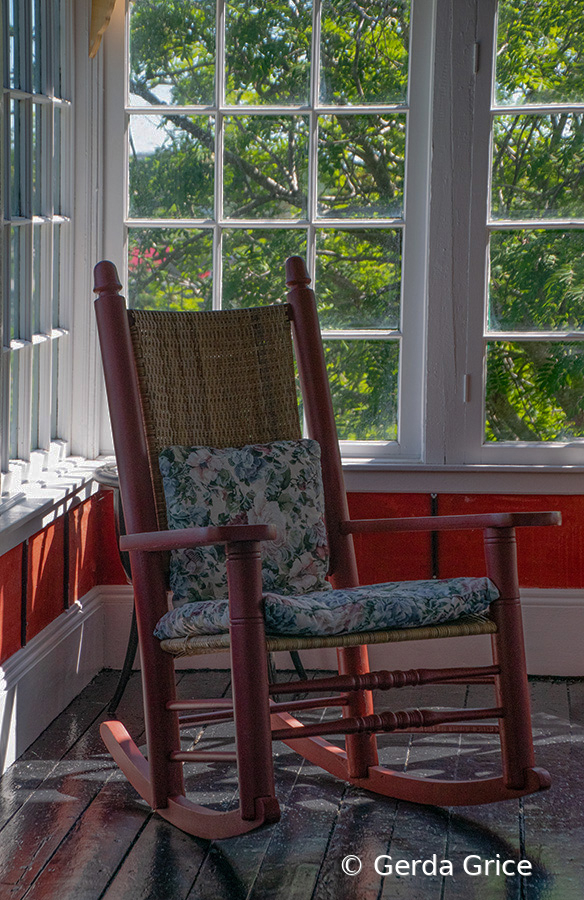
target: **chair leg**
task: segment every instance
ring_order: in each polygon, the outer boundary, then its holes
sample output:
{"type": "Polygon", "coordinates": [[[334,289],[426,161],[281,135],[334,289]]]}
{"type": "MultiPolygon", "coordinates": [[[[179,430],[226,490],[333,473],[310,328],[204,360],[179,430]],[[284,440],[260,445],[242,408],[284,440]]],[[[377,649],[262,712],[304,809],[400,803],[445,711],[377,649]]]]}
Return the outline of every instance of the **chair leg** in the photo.
{"type": "MultiPolygon", "coordinates": [[[[374,734],[364,734],[346,735],[345,742],[349,774],[351,778],[366,778],[368,768],[379,764],[376,738],[374,734]]],[[[339,674],[367,674],[370,670],[366,646],[339,649],[337,653],[339,665],[339,674]]],[[[360,717],[374,713],[371,691],[356,691],[350,693],[347,705],[343,707],[343,717],[350,717],[355,716],[360,717]]]]}
{"type": "Polygon", "coordinates": [[[497,705],[503,708],[505,714],[499,723],[500,729],[504,783],[509,788],[519,790],[525,785],[529,770],[535,766],[529,695],[516,564],[516,547],[515,530],[511,528],[488,529],[485,535],[485,550],[489,575],[499,588],[500,598],[491,605],[491,613],[497,625],[497,632],[492,638],[494,663],[499,666],[500,673],[495,680],[497,705]]]}
{"type": "Polygon", "coordinates": [[[257,541],[226,545],[228,583],[229,587],[232,682],[241,818],[248,821],[257,817],[260,804],[267,812],[267,821],[276,821],[279,817],[279,808],[275,795],[268,683],[268,666],[265,647],[260,546],[257,541]]]}

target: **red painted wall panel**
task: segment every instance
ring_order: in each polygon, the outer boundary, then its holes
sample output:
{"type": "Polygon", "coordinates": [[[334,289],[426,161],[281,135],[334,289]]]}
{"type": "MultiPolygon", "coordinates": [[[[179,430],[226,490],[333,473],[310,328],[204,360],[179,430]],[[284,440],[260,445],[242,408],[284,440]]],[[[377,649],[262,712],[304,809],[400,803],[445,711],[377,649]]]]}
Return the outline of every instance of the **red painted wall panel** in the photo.
{"type": "MultiPolygon", "coordinates": [[[[562,527],[522,528],[517,530],[519,578],[521,587],[554,588],[584,588],[584,496],[543,496],[508,495],[504,496],[451,494],[438,496],[438,512],[442,515],[506,511],[523,511],[560,510],[563,522],[562,527]]],[[[481,533],[476,531],[468,534],[449,532],[439,534],[439,573],[441,577],[450,577],[456,574],[472,575],[485,573],[481,533]]]]}
{"type": "Polygon", "coordinates": [[[0,557],[0,664],[19,649],[21,644],[22,563],[23,551],[22,544],[0,557]]]}
{"type": "Polygon", "coordinates": [[[113,509],[113,496],[111,491],[99,491],[84,503],[69,511],[69,602],[73,603],[82,597],[97,584],[122,584],[127,582],[120,562],[115,533],[113,509]]]}
{"type": "MultiPolygon", "coordinates": [[[[432,573],[431,566],[431,536],[425,533],[404,533],[402,534],[377,534],[355,535],[354,539],[360,580],[363,585],[391,581],[431,578],[432,573]]],[[[422,516],[431,515],[430,494],[419,494],[350,493],[348,497],[351,518],[392,518],[404,516],[422,516]]]]}
{"type": "Polygon", "coordinates": [[[62,516],[42,531],[31,537],[28,542],[26,625],[26,637],[27,641],[37,634],[59,615],[65,607],[65,521],[62,516]]]}

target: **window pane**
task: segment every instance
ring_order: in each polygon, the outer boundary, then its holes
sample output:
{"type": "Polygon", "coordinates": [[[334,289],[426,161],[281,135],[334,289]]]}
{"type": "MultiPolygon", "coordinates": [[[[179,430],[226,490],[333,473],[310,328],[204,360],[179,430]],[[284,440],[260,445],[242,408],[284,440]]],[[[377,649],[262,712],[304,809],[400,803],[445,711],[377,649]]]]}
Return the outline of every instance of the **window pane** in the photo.
{"type": "Polygon", "coordinates": [[[132,217],[204,218],[213,216],[214,184],[214,118],[205,116],[132,116],[130,126],[129,210],[132,217]]]}
{"type": "Polygon", "coordinates": [[[22,165],[25,139],[24,134],[24,105],[22,101],[10,100],[10,213],[11,217],[24,215],[24,187],[23,182],[24,174],[22,165]]]}
{"type": "Polygon", "coordinates": [[[52,361],[51,372],[51,439],[53,440],[59,437],[58,418],[58,392],[59,382],[60,340],[56,339],[51,342],[52,361]]]}
{"type": "Polygon", "coordinates": [[[493,218],[521,218],[580,217],[584,215],[584,164],[583,115],[559,113],[547,115],[508,115],[495,117],[493,132],[493,156],[491,210],[493,218]]]}
{"type": "Polygon", "coordinates": [[[33,91],[36,93],[44,93],[45,91],[42,75],[44,59],[43,48],[43,30],[41,20],[41,0],[32,0],[31,10],[32,16],[32,55],[33,77],[33,91]]]}
{"type": "Polygon", "coordinates": [[[324,329],[357,328],[400,328],[401,264],[401,230],[364,229],[356,231],[343,230],[319,231],[317,237],[316,292],[321,325],[324,329]]]}
{"type": "Polygon", "coordinates": [[[347,217],[367,217],[400,216],[403,211],[403,204],[406,116],[341,115],[319,117],[319,145],[318,174],[319,193],[318,214],[324,216],[347,217]]]}
{"type": "Polygon", "coordinates": [[[486,426],[485,441],[563,441],[584,437],[584,346],[580,343],[561,343],[524,341],[516,343],[494,342],[488,344],[487,353],[486,426]]]}
{"type": "Polygon", "coordinates": [[[283,264],[286,258],[293,255],[306,256],[306,232],[302,229],[290,229],[272,230],[258,229],[236,230],[225,230],[223,237],[223,277],[222,304],[224,308],[231,309],[265,305],[278,302],[283,299],[285,293],[283,264]]]}
{"type": "Polygon", "coordinates": [[[23,274],[22,270],[23,266],[21,247],[21,228],[11,228],[10,265],[10,338],[13,339],[21,337],[21,303],[23,274]]]}
{"type": "Polygon", "coordinates": [[[397,440],[399,346],[397,341],[341,340],[325,341],[325,354],[339,438],[343,440],[397,440]]]}
{"type": "Polygon", "coordinates": [[[9,86],[13,88],[21,88],[21,70],[20,43],[18,39],[18,35],[20,31],[20,15],[19,8],[20,4],[19,0],[8,0],[9,38],[9,86]]]}
{"type": "Polygon", "coordinates": [[[52,189],[53,195],[52,199],[54,214],[58,215],[62,213],[61,194],[61,158],[62,136],[62,110],[55,107],[54,112],[53,143],[52,172],[52,189]]]}
{"type": "Polygon", "coordinates": [[[52,273],[53,277],[52,292],[52,327],[56,328],[60,326],[61,322],[60,312],[61,278],[61,231],[67,229],[67,224],[62,225],[53,225],[53,266],[52,273]]]}
{"type": "Polygon", "coordinates": [[[133,0],[130,5],[130,101],[132,105],[156,104],[209,105],[215,101],[215,0],[147,0],[133,0]]]}
{"type": "Polygon", "coordinates": [[[129,307],[145,309],[163,309],[196,310],[210,309],[212,304],[213,236],[211,230],[147,229],[130,228],[129,233],[128,288],[129,307]]]}
{"type": "Polygon", "coordinates": [[[496,102],[501,105],[582,101],[584,97],[584,21],[581,3],[566,4],[557,0],[536,0],[532,2],[519,2],[515,0],[499,0],[499,8],[496,65],[496,102]]]}
{"type": "Polygon", "coordinates": [[[32,205],[33,215],[39,215],[43,212],[42,203],[42,189],[43,163],[42,154],[43,132],[43,123],[42,108],[40,104],[32,103],[32,110],[32,205]]]}
{"type": "Polygon", "coordinates": [[[36,333],[40,332],[41,308],[41,251],[41,225],[33,225],[33,260],[32,283],[32,316],[31,327],[32,333],[36,333]]]}
{"type": "Polygon", "coordinates": [[[40,363],[40,356],[41,346],[37,344],[32,349],[32,393],[31,444],[30,449],[35,451],[39,446],[39,405],[40,399],[39,395],[40,377],[39,373],[40,363]]]}
{"type": "Polygon", "coordinates": [[[307,204],[308,156],[308,118],[303,116],[231,116],[225,118],[224,185],[224,214],[229,217],[250,219],[261,217],[299,218],[306,216],[307,204]]]}
{"type": "Polygon", "coordinates": [[[309,75],[312,22],[312,2],[291,3],[286,0],[235,0],[228,3],[226,9],[226,103],[235,105],[244,104],[260,105],[307,104],[309,100],[309,75]]]}
{"type": "Polygon", "coordinates": [[[320,94],[322,103],[360,104],[373,103],[404,103],[407,98],[410,5],[408,0],[398,0],[390,3],[385,0],[374,0],[365,4],[359,4],[349,0],[324,0],[322,16],[320,94]]]}
{"type": "Polygon", "coordinates": [[[19,424],[18,420],[19,400],[19,356],[18,352],[12,352],[10,362],[10,446],[9,453],[11,458],[18,458],[18,428],[19,424]]]}
{"type": "Polygon", "coordinates": [[[493,232],[490,239],[490,265],[489,326],[491,330],[512,331],[556,330],[561,331],[584,331],[584,231],[521,230],[493,232]]]}

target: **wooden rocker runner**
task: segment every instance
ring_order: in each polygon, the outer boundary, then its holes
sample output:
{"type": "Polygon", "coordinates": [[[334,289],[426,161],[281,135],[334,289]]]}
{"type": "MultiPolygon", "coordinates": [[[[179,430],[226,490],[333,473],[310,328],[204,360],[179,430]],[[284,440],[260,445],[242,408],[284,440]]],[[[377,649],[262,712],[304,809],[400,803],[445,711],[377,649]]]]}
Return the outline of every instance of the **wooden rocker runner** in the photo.
{"type": "Polygon", "coordinates": [[[287,304],[208,313],[127,310],[114,264],[104,261],[95,268],[96,310],[127,533],[119,544],[130,553],[141,655],[148,757],[143,756],[120,721],[104,722],[101,733],[110,752],[136,790],[159,814],[186,832],[211,840],[236,835],[280,818],[273,777],[271,740],[281,740],[307,759],[343,780],[386,796],[434,805],[471,805],[518,797],[550,786],[548,773],[535,768],[516,564],[515,527],[560,524],[559,513],[515,513],[350,521],[314,296],[302,258],[287,260],[287,304]],[[352,536],[357,533],[483,529],[487,577],[359,587],[352,536]],[[404,774],[379,765],[375,734],[419,730],[499,732],[502,764],[500,777],[449,781],[404,774]],[[491,634],[494,663],[486,667],[369,672],[367,644],[491,634]],[[373,711],[372,690],[458,682],[494,684],[494,705],[484,709],[373,711]],[[230,651],[233,701],[176,700],[174,657],[230,651]],[[201,807],[184,796],[183,762],[234,758],[238,766],[239,808],[226,812],[201,807]],[[327,647],[338,647],[339,676],[278,685],[269,684],[266,651],[327,647]],[[235,753],[181,749],[180,728],[234,719],[235,753]],[[304,709],[340,708],[339,719],[304,726],[298,718],[304,709]],[[298,366],[309,438],[302,439],[295,389],[293,353],[298,366]],[[168,612],[168,550],[173,552],[170,573],[175,598],[190,601],[168,612]],[[344,750],[326,740],[333,734],[345,734],[344,750]],[[239,497],[237,515],[226,509],[239,497]],[[303,700],[284,697],[301,692],[309,695],[303,700]]]}

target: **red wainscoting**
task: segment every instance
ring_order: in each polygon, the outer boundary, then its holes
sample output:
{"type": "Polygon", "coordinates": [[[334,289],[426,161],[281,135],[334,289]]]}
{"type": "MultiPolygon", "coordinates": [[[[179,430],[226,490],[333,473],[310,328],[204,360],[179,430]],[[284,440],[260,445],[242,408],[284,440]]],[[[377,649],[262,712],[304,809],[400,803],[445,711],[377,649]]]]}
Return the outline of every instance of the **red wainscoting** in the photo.
{"type": "Polygon", "coordinates": [[[0,665],[21,647],[21,629],[22,613],[21,609],[23,572],[23,546],[20,545],[0,557],[0,665]]]}
{"type": "Polygon", "coordinates": [[[119,559],[115,534],[112,495],[111,491],[102,491],[80,504],[17,547],[0,557],[0,664],[61,614],[69,605],[82,597],[97,585],[126,583],[126,578],[119,559]]]}
{"type": "MultiPolygon", "coordinates": [[[[562,527],[518,529],[518,556],[520,583],[524,588],[584,588],[584,496],[494,495],[438,494],[435,499],[435,511],[441,515],[507,511],[560,510],[563,520],[562,527]]],[[[444,532],[435,536],[435,560],[433,573],[431,562],[431,539],[429,535],[406,534],[400,536],[386,535],[360,535],[356,543],[359,572],[362,583],[372,583],[378,580],[396,580],[404,578],[449,577],[462,574],[471,576],[485,574],[481,532],[444,532]],[[406,573],[411,562],[411,575],[406,573]]],[[[429,515],[430,495],[354,493],[349,495],[350,514],[355,518],[380,518],[386,516],[429,515]]]]}
{"type": "MultiPolygon", "coordinates": [[[[0,557],[0,664],[60,614],[67,606],[86,595],[95,585],[122,584],[127,582],[117,552],[111,491],[100,491],[21,545],[0,557]]],[[[584,496],[552,496],[496,495],[351,493],[348,498],[352,518],[373,518],[515,510],[521,511],[560,510],[565,524],[560,528],[522,529],[518,530],[518,550],[521,586],[528,588],[584,588],[584,496]]],[[[456,533],[451,532],[438,535],[411,533],[395,535],[356,535],[357,560],[362,583],[381,581],[484,574],[484,566],[480,532],[456,533]]]]}

